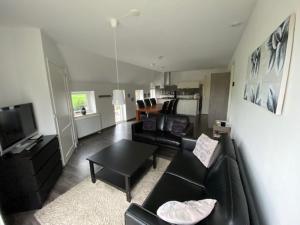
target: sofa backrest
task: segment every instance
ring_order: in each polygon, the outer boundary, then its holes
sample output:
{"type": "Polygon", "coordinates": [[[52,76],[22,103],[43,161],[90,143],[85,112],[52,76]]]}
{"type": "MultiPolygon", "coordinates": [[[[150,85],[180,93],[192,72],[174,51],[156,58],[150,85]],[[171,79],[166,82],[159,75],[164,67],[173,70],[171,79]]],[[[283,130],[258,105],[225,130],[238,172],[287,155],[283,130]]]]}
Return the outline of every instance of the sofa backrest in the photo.
{"type": "Polygon", "coordinates": [[[165,114],[159,114],[158,118],[157,116],[156,124],[157,122],[156,126],[157,125],[156,127],[158,131],[164,131],[164,127],[166,116],[165,114]]]}
{"type": "Polygon", "coordinates": [[[213,167],[216,162],[225,156],[229,157],[235,160],[236,160],[236,156],[234,146],[232,140],[229,135],[225,134],[224,135],[223,134],[219,140],[219,143],[216,148],[211,158],[208,166],[209,168],[213,167]]]}
{"type": "MultiPolygon", "coordinates": [[[[229,135],[223,134],[225,135],[222,135],[216,148],[211,158],[208,166],[209,168],[213,167],[216,162],[225,156],[227,156],[235,160],[236,160],[235,148],[233,143],[232,140],[229,135]]],[[[187,137],[183,137],[185,138],[182,138],[182,143],[181,147],[183,151],[193,151],[195,147],[197,140],[192,138],[187,137]]]]}
{"type": "Polygon", "coordinates": [[[207,224],[230,225],[250,225],[247,202],[242,182],[240,177],[239,170],[238,166],[236,161],[229,157],[226,156],[217,161],[216,164],[208,173],[205,182],[205,186],[207,189],[210,198],[216,199],[217,201],[215,208],[209,217],[208,216],[202,224],[207,224]]]}
{"type": "Polygon", "coordinates": [[[189,123],[189,118],[187,116],[179,115],[165,115],[166,118],[164,124],[164,131],[171,132],[172,130],[173,125],[174,121],[177,121],[181,123],[186,124],[187,127],[189,123]]]}

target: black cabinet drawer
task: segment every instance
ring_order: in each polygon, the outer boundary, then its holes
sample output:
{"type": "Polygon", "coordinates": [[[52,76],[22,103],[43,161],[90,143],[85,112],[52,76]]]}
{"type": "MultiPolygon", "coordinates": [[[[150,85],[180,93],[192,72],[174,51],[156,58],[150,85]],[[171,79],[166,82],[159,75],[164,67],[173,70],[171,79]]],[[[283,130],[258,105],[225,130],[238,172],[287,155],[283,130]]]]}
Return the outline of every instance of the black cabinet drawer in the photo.
{"type": "Polygon", "coordinates": [[[43,165],[48,161],[51,156],[57,152],[59,152],[59,146],[58,139],[56,138],[54,138],[48,145],[44,147],[44,149],[37,154],[31,159],[33,168],[32,174],[37,174],[43,165]]]}
{"type": "Polygon", "coordinates": [[[0,159],[0,193],[1,207],[4,212],[17,212],[41,208],[51,189],[55,184],[62,171],[62,167],[61,156],[57,137],[53,135],[44,136],[44,137],[36,146],[29,151],[24,151],[18,154],[8,154],[0,159]]]}
{"type": "Polygon", "coordinates": [[[38,192],[37,193],[42,204],[45,201],[48,196],[48,195],[52,188],[55,184],[59,176],[61,175],[62,171],[62,164],[60,163],[58,163],[56,167],[52,170],[51,174],[40,188],[38,192]]]}
{"type": "Polygon", "coordinates": [[[38,189],[48,178],[51,174],[54,168],[55,168],[58,163],[62,164],[61,162],[61,158],[60,153],[58,150],[48,161],[40,170],[34,177],[35,181],[36,179],[36,185],[38,189]]]}

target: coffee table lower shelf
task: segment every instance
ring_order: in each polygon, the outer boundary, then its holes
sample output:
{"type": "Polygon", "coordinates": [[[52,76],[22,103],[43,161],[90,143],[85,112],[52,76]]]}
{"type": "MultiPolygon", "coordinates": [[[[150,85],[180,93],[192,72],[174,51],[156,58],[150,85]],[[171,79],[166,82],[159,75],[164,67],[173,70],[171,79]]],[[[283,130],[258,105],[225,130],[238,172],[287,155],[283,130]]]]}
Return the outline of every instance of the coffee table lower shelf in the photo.
{"type": "Polygon", "coordinates": [[[125,192],[127,196],[127,201],[131,202],[131,190],[137,183],[145,174],[153,164],[153,160],[148,159],[143,165],[143,166],[136,171],[133,175],[129,177],[125,176],[106,168],[103,168],[95,174],[95,178],[116,188],[121,191],[125,192]],[[128,185],[125,183],[128,182],[128,185]]]}

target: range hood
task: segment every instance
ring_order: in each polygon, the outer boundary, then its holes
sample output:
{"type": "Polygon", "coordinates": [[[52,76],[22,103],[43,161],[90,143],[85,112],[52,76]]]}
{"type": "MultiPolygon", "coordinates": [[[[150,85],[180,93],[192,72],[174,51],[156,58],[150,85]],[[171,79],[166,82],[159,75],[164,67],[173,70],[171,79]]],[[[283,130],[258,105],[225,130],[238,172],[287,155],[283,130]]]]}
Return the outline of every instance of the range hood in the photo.
{"type": "Polygon", "coordinates": [[[164,72],[163,74],[164,78],[163,76],[164,83],[163,84],[163,89],[171,91],[175,91],[177,88],[177,86],[176,85],[172,85],[171,82],[171,72],[164,72]]]}

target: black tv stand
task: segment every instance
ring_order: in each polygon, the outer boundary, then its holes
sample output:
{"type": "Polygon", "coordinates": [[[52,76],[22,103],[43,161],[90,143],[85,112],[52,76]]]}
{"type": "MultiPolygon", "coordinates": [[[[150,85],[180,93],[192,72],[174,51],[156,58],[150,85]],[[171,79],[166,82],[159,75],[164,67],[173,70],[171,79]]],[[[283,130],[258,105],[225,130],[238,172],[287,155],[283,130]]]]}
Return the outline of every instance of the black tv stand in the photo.
{"type": "Polygon", "coordinates": [[[0,158],[0,201],[1,207],[4,212],[9,213],[31,210],[41,208],[49,193],[56,182],[62,171],[62,164],[58,141],[57,137],[54,135],[49,136],[45,136],[33,147],[29,151],[25,150],[19,153],[10,153],[6,154],[0,158]]]}

